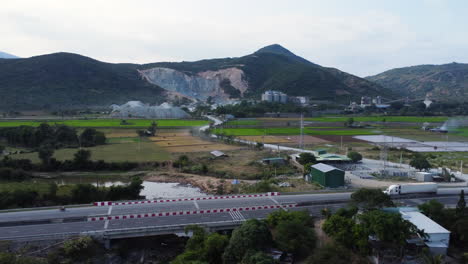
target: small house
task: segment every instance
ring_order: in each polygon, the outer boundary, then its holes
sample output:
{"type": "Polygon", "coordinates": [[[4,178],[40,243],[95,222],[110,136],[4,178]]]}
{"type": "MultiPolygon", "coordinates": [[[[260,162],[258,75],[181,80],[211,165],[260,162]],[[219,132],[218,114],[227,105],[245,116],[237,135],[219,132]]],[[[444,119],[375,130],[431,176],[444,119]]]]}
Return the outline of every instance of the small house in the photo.
{"type": "Polygon", "coordinates": [[[216,150],[209,152],[214,156],[218,158],[219,157],[226,157],[228,156],[224,153],[220,151],[216,150]]]}
{"type": "Polygon", "coordinates": [[[265,158],[261,160],[262,163],[266,165],[271,165],[275,164],[280,165],[284,165],[285,163],[285,159],[280,157],[275,157],[271,158],[265,158]]]}

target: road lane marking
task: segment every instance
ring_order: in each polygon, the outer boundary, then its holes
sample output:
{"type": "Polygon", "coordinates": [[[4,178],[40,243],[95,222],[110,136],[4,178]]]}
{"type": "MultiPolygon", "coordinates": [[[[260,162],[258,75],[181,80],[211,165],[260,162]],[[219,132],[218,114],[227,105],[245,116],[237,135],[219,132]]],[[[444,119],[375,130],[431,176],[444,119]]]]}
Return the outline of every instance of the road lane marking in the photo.
{"type": "Polygon", "coordinates": [[[104,229],[107,229],[108,228],[109,220],[106,220],[104,225],[104,229]]]}
{"type": "Polygon", "coordinates": [[[193,200],[195,206],[198,211],[200,208],[196,200],[193,200]]]}
{"type": "Polygon", "coordinates": [[[109,206],[108,213],[108,215],[110,215],[113,207],[111,206],[109,206]]]}
{"type": "Polygon", "coordinates": [[[270,198],[275,204],[280,205],[280,203],[274,199],[274,198],[270,196],[269,198],[270,198]]]}

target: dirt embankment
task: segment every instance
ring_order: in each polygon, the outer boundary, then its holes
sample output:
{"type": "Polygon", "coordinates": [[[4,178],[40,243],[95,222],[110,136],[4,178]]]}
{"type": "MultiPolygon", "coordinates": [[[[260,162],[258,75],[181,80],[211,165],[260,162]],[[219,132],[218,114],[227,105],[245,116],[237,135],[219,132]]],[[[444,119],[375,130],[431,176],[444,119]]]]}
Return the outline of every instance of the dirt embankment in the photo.
{"type": "MultiPolygon", "coordinates": [[[[176,182],[182,184],[189,184],[196,187],[200,188],[204,192],[208,193],[215,194],[219,193],[219,190],[223,190],[223,193],[230,193],[233,191],[233,187],[232,183],[233,179],[221,179],[208,176],[204,176],[193,174],[184,173],[172,171],[166,171],[164,172],[151,172],[146,175],[144,179],[147,181],[158,182],[176,182]]],[[[243,180],[242,179],[241,183],[254,183],[257,181],[243,180]]]]}

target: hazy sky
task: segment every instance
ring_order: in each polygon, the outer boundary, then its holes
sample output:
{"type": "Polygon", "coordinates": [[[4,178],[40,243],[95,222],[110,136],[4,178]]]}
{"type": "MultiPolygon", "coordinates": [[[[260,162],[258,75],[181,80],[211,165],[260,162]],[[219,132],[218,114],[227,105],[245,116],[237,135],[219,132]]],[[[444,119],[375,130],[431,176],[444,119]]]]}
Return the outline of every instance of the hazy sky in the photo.
{"type": "Polygon", "coordinates": [[[23,57],[63,51],[77,53],[108,62],[130,62],[141,63],[161,61],[188,61],[219,57],[235,57],[248,54],[266,45],[278,43],[300,56],[320,65],[334,67],[359,76],[375,74],[391,68],[422,64],[439,64],[453,62],[468,62],[468,0],[288,0],[135,0],[131,1],[117,0],[16,0],[0,2],[0,50],[23,57]]]}

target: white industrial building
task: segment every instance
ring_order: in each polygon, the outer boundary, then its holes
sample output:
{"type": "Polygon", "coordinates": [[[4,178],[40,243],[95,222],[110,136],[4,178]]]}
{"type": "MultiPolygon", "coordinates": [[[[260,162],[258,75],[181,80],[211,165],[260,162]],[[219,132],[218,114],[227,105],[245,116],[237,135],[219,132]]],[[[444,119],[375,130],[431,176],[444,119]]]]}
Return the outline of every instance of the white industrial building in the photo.
{"type": "Polygon", "coordinates": [[[262,101],[275,102],[282,103],[286,103],[288,100],[288,96],[284,93],[278,91],[268,90],[262,94],[262,101]]]}
{"type": "Polygon", "coordinates": [[[416,226],[419,230],[423,230],[429,237],[424,238],[424,243],[429,249],[432,254],[437,255],[446,255],[450,240],[450,231],[449,231],[420,212],[415,208],[410,207],[408,208],[398,208],[399,212],[402,216],[402,218],[410,222],[416,226]]]}

